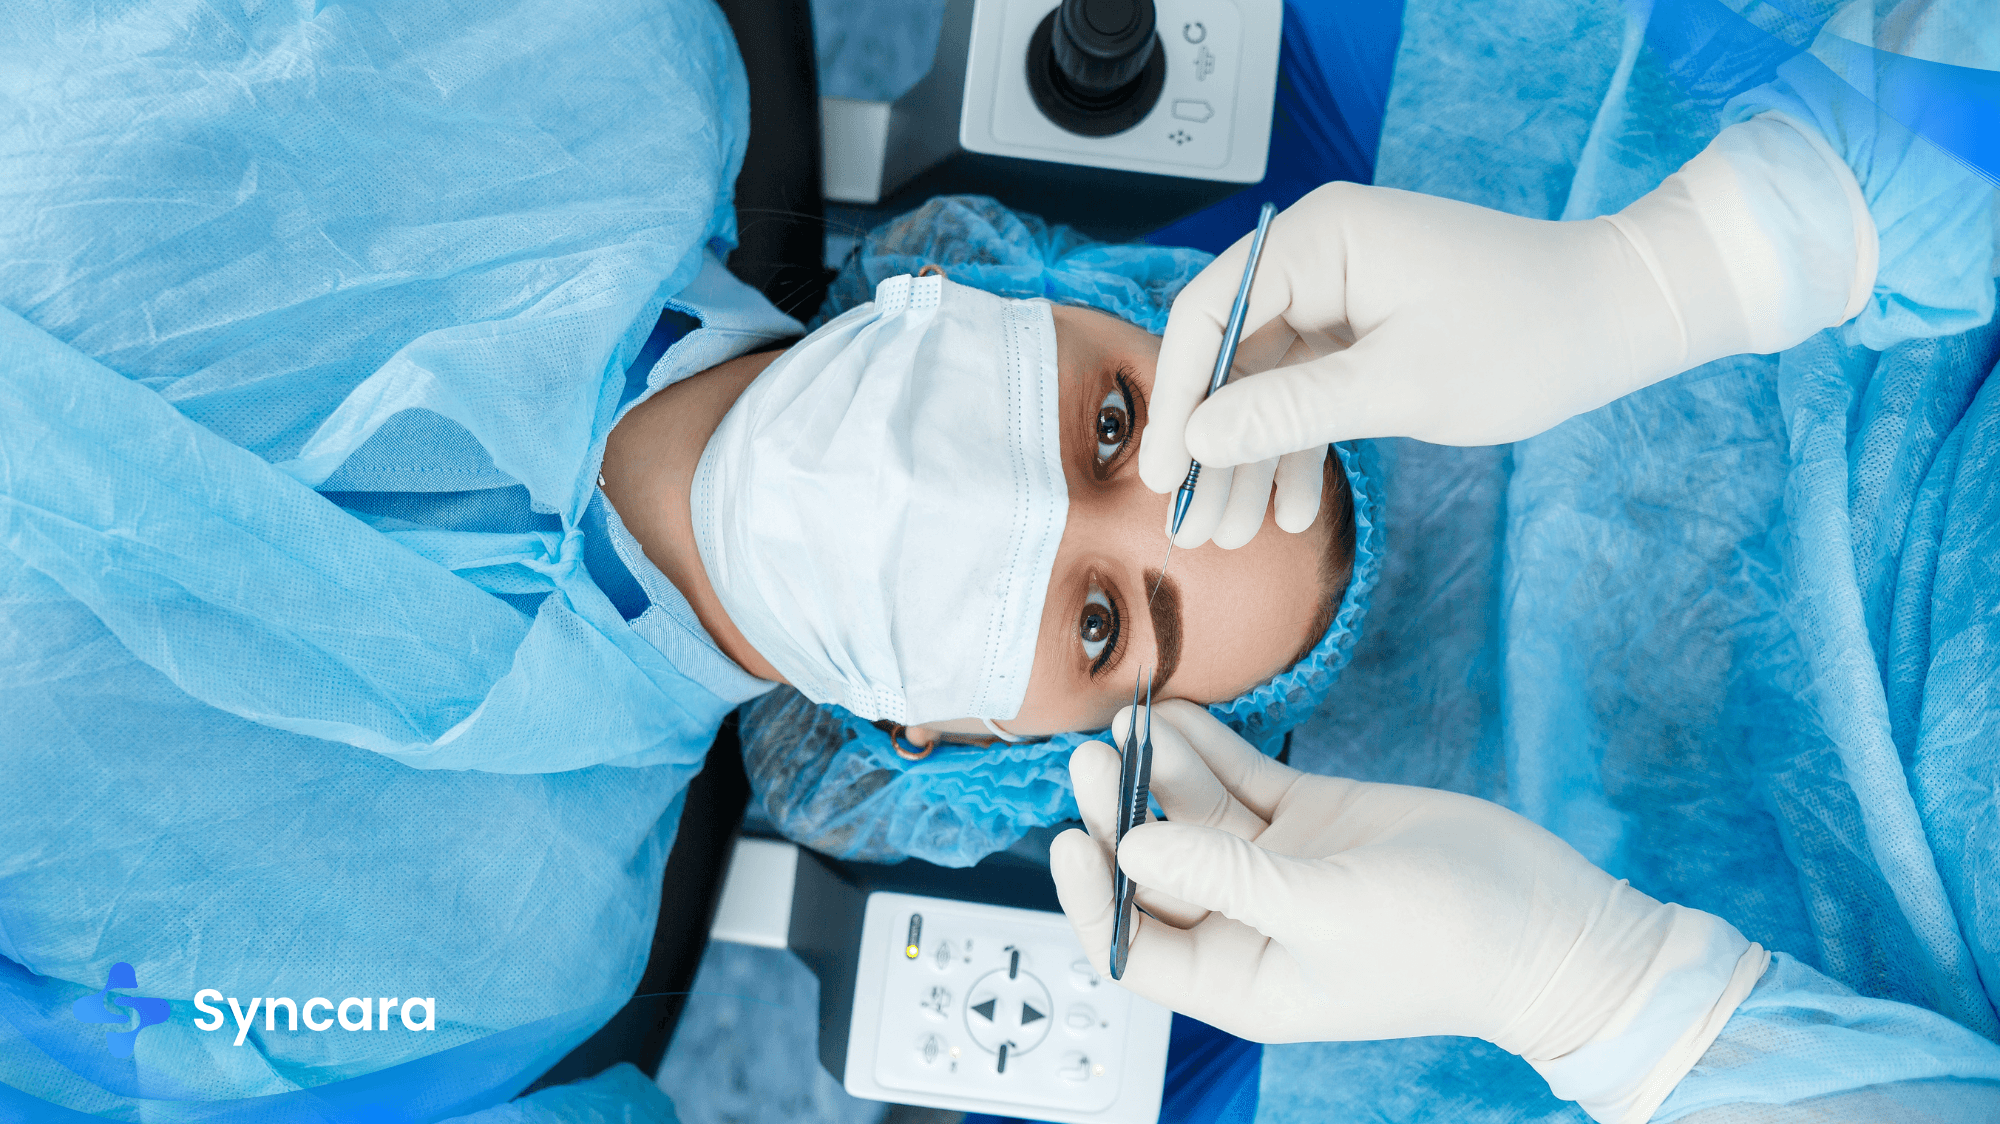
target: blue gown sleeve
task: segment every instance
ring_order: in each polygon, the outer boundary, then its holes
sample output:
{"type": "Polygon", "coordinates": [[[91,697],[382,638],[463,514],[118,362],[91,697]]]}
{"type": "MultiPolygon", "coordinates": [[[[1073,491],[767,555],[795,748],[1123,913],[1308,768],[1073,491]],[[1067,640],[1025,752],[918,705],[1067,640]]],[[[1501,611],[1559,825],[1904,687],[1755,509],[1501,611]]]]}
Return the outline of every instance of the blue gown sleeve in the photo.
{"type": "Polygon", "coordinates": [[[1992,317],[1995,305],[1994,277],[2000,274],[2000,81],[2000,25],[1989,0],[1950,0],[1877,7],[1864,1],[1843,6],[1813,37],[1810,48],[1776,67],[1774,79],[1734,98],[1722,109],[1724,126],[1774,110],[1818,131],[1852,170],[1878,234],[1879,266],[1872,293],[1862,311],[1843,328],[1846,341],[1880,351],[1904,340],[1952,335],[1981,325],[1992,317]]]}
{"type": "Polygon", "coordinates": [[[1912,1005],[1862,996],[1783,953],[1776,953],[1768,969],[1696,1065],[1651,1118],[1655,1124],[1677,1121],[1704,1124],[1738,1121],[1777,1124],[1788,1121],[1886,1121],[1916,1119],[1951,1124],[2000,1120],[2000,1046],[1935,1012],[1912,1005]]]}

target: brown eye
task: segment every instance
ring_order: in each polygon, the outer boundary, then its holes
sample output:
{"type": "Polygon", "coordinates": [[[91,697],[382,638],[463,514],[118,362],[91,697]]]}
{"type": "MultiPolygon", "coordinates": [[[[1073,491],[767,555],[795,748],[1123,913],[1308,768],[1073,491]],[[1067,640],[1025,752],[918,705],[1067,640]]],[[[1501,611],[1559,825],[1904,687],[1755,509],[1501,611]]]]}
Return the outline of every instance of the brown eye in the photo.
{"type": "Polygon", "coordinates": [[[1100,662],[1111,642],[1115,639],[1118,629],[1118,617],[1107,595],[1093,583],[1079,618],[1078,632],[1086,657],[1095,663],[1100,662]]]}
{"type": "Polygon", "coordinates": [[[1130,434],[1130,406],[1122,389],[1116,389],[1106,395],[1101,404],[1096,419],[1097,455],[1100,463],[1107,462],[1117,456],[1130,434]]]}
{"type": "Polygon", "coordinates": [[[1111,627],[1111,618],[1108,610],[1094,605],[1086,608],[1081,623],[1080,632],[1083,639],[1088,642],[1100,642],[1109,638],[1111,627]]]}

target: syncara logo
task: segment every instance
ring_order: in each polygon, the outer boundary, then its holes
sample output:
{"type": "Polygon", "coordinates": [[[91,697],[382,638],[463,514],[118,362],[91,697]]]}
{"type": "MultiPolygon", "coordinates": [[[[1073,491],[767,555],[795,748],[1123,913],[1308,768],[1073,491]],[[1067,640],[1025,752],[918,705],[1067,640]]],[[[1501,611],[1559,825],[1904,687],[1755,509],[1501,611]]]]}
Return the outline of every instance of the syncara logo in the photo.
{"type": "Polygon", "coordinates": [[[138,987],[135,970],[129,963],[120,962],[111,966],[104,989],[77,1000],[72,1006],[73,1014],[84,1023],[124,1025],[132,1012],[138,1015],[138,1023],[132,1029],[107,1031],[106,1045],[112,1056],[122,1059],[132,1057],[138,1032],[148,1026],[165,1022],[171,1012],[166,999],[138,996],[112,996],[111,989],[130,989],[138,987]]]}

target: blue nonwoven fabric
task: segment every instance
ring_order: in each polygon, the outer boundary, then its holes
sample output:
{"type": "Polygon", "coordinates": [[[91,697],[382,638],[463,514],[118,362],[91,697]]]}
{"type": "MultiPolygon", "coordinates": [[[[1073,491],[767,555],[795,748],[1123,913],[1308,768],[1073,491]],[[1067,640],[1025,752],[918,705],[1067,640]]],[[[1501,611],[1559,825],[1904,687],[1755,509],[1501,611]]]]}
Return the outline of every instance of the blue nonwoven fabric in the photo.
{"type": "Polygon", "coordinates": [[[445,1124],[679,1124],[673,1102],[642,1072],[629,1063],[621,1063],[592,1078],[570,1084],[543,1089],[525,1098],[466,1116],[453,1118],[445,1124]]]}
{"type": "MultiPolygon", "coordinates": [[[[1368,779],[1444,785],[1508,803],[1649,894],[1713,912],[1781,955],[1655,1120],[1901,1119],[1920,1109],[1949,1122],[2000,1118],[1995,1038],[1994,792],[2000,785],[2000,634],[1997,627],[2000,421],[1996,416],[1993,198],[1928,139],[1895,135],[1891,116],[1871,140],[1835,99],[1843,126],[1827,140],[1852,163],[1883,237],[1879,287],[1857,326],[1826,331],[1781,355],[1722,359],[1502,450],[1454,450],[1384,441],[1385,508],[1407,550],[1390,558],[1368,634],[1322,710],[1295,734],[1294,764],[1368,779]]],[[[1376,181],[1553,220],[1613,211],[1657,184],[1734,119],[1771,107],[1820,128],[1802,79],[1819,55],[1732,53],[1729,38],[1690,39],[1647,23],[1674,6],[1527,1],[1477,7],[1413,0],[1407,13],[1376,181]],[[1728,66],[1754,57],[1769,68],[1747,83],[1728,66]]],[[[1525,1064],[1477,1041],[1423,1039],[1388,1043],[1283,1045],[1266,1049],[1260,1118],[1285,1121],[1329,1115],[1469,1121],[1583,1120],[1575,1106],[1556,1101],[1525,1064]]],[[[1960,13],[1966,47],[1992,26],[1989,5],[1904,5],[1908,27],[1960,13]]],[[[1792,16],[1838,27],[1832,5],[1734,6],[1755,26],[1792,16]]]]}
{"type": "Polygon", "coordinates": [[[90,606],[125,644],[199,700],[266,725],[358,745],[422,767],[532,771],[677,760],[729,707],[676,690],[674,670],[628,631],[579,565],[577,527],[630,363],[666,300],[699,273],[708,247],[734,238],[728,188],[740,163],[747,110],[740,63],[720,14],[698,2],[592,8],[530,2],[466,14],[446,8],[235,11],[188,0],[118,10],[41,8],[0,30],[0,94],[15,110],[0,122],[0,294],[15,386],[37,413],[8,415],[7,445],[40,452],[10,475],[6,545],[90,606]],[[526,487],[535,509],[561,517],[561,533],[380,536],[311,493],[395,417],[422,412],[470,437],[501,481],[526,487]],[[528,619],[498,597],[555,591],[528,619]]]}
{"type": "MultiPolygon", "coordinates": [[[[1077,816],[1066,763],[1076,746],[1107,731],[1073,733],[1037,741],[976,747],[942,746],[920,762],[901,759],[884,732],[839,707],[817,705],[782,687],[746,707],[741,728],[748,772],[761,809],[785,835],[836,856],[876,861],[915,857],[947,866],[967,866],[1014,843],[1030,829],[1077,816]]],[[[1155,332],[1162,331],[1173,297],[1211,258],[1201,251],[1136,244],[1103,244],[980,196],[940,197],[884,225],[859,242],[820,313],[828,318],[869,298],[879,280],[935,263],[955,280],[1014,298],[1037,297],[1100,309],[1155,332]]],[[[1354,493],[1356,545],[1351,579],[1327,635],[1295,666],[1211,711],[1270,755],[1279,752],[1285,734],[1314,711],[1351,655],[1385,551],[1371,443],[1335,446],[1354,493]]]]}
{"type": "MultiPolygon", "coordinates": [[[[604,438],[663,304],[713,281],[734,234],[729,197],[748,125],[743,73],[723,17],[703,0],[593,4],[239,6],[168,0],[150,4],[56,4],[8,14],[0,38],[0,434],[0,973],[0,1118],[427,1121],[471,1113],[512,1097],[618,1009],[642,973],[685,786],[734,703],[639,636],[589,573],[586,516],[604,438]],[[235,999],[433,997],[435,1029],[293,1030],[285,1017],[204,1031],[193,998],[205,987],[235,999]],[[139,1030],[130,1058],[107,1050],[106,1029],[71,1014],[121,962],[134,969],[137,995],[169,1000],[168,1022],[139,1030]]],[[[658,369],[706,366],[743,348],[755,333],[702,330],[674,344],[658,369]]]]}
{"type": "Polygon", "coordinates": [[[983,196],[941,196],[878,227],[859,239],[828,292],[821,321],[872,299],[875,285],[888,277],[934,265],[946,269],[954,281],[1011,298],[1046,298],[1056,303],[1082,305],[1115,315],[1156,334],[1163,331],[1173,297],[1211,260],[1212,254],[1194,249],[1133,243],[1104,243],[983,196]]]}

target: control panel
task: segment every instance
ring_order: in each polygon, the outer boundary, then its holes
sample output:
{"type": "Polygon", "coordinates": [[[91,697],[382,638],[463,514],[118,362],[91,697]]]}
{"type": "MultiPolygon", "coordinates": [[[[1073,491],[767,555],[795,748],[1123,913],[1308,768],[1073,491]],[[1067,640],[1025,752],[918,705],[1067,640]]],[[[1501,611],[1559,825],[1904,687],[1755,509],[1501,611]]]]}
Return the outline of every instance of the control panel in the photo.
{"type": "Polygon", "coordinates": [[[876,891],[866,899],[844,1078],[845,1088],[855,1096],[906,1104],[1016,1116],[1068,1124],[1153,1124],[1159,1112],[1172,1014],[1104,979],[1091,966],[1061,914],[876,891]]]}
{"type": "Polygon", "coordinates": [[[1154,41],[1165,63],[1160,89],[1141,118],[1109,135],[1090,135],[1053,118],[1036,96],[1032,61],[1046,52],[1036,37],[1045,37],[1058,0],[978,0],[973,16],[958,142],[968,151],[1118,169],[1248,183],[1259,181],[1264,175],[1275,86],[1282,6],[1280,0],[1155,0],[1153,4],[1154,41]]]}

